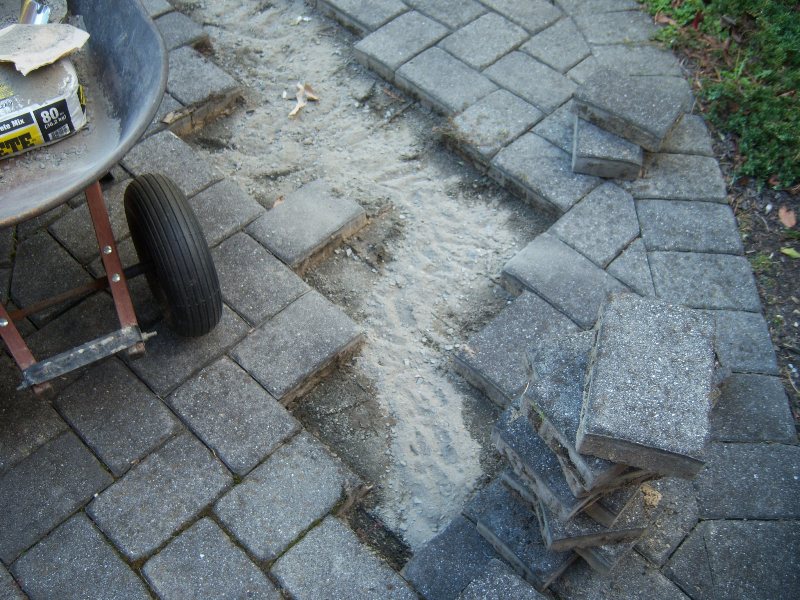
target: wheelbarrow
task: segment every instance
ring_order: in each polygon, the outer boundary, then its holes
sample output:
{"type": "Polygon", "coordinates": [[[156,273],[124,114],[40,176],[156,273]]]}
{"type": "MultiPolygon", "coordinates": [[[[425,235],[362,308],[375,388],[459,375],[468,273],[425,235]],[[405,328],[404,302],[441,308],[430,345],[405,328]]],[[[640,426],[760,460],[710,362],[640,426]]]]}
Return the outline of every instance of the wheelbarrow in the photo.
{"type": "Polygon", "coordinates": [[[134,357],[143,354],[146,335],[140,330],[127,284],[129,278],[144,274],[169,326],[181,336],[201,336],[212,330],[221,318],[222,302],[217,274],[204,235],[183,193],[167,176],[147,174],[135,178],[124,191],[125,214],[140,263],[123,270],[99,180],[137,143],[154,117],[164,93],[167,74],[167,56],[163,41],[139,0],[69,0],[70,14],[81,16],[90,35],[81,82],[87,92],[89,127],[54,145],[0,161],[0,230],[51,210],[84,190],[105,273],[91,282],[48,299],[10,312],[0,303],[0,336],[22,373],[21,389],[32,387],[37,393],[49,387],[48,381],[124,350],[134,357]],[[37,361],[14,323],[53,306],[106,288],[110,289],[120,326],[118,330],[46,359],[37,361]],[[41,168],[43,162],[58,168],[41,168]]]}

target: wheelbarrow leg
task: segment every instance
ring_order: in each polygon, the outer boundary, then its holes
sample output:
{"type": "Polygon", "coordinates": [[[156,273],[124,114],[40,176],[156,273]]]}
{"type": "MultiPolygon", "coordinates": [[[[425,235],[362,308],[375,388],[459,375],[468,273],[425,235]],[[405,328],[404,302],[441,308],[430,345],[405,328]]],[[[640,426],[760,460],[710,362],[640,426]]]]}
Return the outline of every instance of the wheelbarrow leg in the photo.
{"type": "MultiPolygon", "coordinates": [[[[122,266],[102,191],[99,182],[95,182],[85,190],[90,215],[97,239],[100,252],[117,314],[122,328],[139,328],[129,291],[125,274],[122,266]]],[[[131,357],[141,356],[145,351],[143,342],[139,342],[127,350],[131,357]]]]}
{"type": "MultiPolygon", "coordinates": [[[[0,336],[18,367],[23,371],[36,363],[36,361],[15,324],[11,319],[4,305],[0,302],[0,336]]],[[[33,386],[34,392],[39,394],[50,390],[52,386],[48,383],[33,386]]]]}

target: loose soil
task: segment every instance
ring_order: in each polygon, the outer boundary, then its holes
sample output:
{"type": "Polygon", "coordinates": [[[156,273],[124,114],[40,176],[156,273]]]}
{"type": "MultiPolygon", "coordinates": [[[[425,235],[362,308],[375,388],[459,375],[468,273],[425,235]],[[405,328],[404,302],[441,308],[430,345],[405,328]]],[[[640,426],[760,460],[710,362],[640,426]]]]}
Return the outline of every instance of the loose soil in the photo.
{"type": "Polygon", "coordinates": [[[190,138],[196,149],[267,208],[312,179],[325,178],[335,192],[360,202],[368,211],[369,225],[306,275],[307,282],[345,310],[366,332],[366,342],[359,355],[291,407],[295,415],[374,487],[355,515],[355,525],[399,565],[408,546],[415,551],[458,513],[472,490],[498,468],[488,437],[498,409],[450,370],[451,357],[470,336],[512,300],[496,281],[504,263],[550,224],[441,146],[439,131],[447,122],[421,109],[407,97],[357,65],[352,56],[353,38],[336,24],[311,11],[303,2],[246,2],[227,0],[177,3],[210,33],[212,58],[246,86],[242,107],[190,138]],[[297,82],[310,84],[321,99],[305,107],[297,119],[289,119],[297,82]]]}

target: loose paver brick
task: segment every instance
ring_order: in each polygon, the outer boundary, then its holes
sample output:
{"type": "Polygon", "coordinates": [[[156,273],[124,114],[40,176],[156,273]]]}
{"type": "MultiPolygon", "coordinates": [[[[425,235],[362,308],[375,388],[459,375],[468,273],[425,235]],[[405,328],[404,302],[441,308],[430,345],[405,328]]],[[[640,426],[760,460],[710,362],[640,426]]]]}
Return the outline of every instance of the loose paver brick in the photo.
{"type": "Polygon", "coordinates": [[[233,358],[258,381],[278,400],[287,404],[315,382],[314,376],[340,358],[353,352],[361,342],[363,336],[354,322],[338,308],[313,290],[301,297],[250,335],[232,351],[233,358]]]}
{"type": "Polygon", "coordinates": [[[729,205],[705,202],[660,200],[638,200],[637,210],[642,229],[642,237],[648,250],[680,251],[725,254],[742,254],[743,249],[734,214],[729,205]]]}
{"type": "Polygon", "coordinates": [[[518,297],[482,330],[471,337],[465,347],[454,356],[453,368],[466,379],[485,393],[501,407],[505,407],[524,390],[528,379],[525,351],[543,336],[574,332],[578,330],[574,323],[536,295],[529,292],[524,292],[518,297]]]}
{"type": "Polygon", "coordinates": [[[676,77],[650,77],[624,76],[614,70],[600,69],[593,74],[576,90],[573,101],[574,111],[581,117],[652,152],[658,151],[664,139],[686,108],[691,95],[690,88],[684,79],[676,77]]]}
{"type": "Polygon", "coordinates": [[[643,177],[634,181],[621,183],[636,199],[656,199],[702,201],[726,203],[727,199],[726,185],[717,161],[713,157],[679,154],[670,154],[665,153],[652,155],[646,158],[643,177]]]}
{"type": "Polygon", "coordinates": [[[635,238],[639,235],[639,225],[633,199],[629,194],[611,182],[606,182],[594,190],[559,219],[549,231],[601,267],[606,267],[635,238]]]}
{"type": "Polygon", "coordinates": [[[433,47],[414,58],[400,68],[396,73],[396,82],[398,86],[417,96],[423,104],[447,115],[464,111],[468,107],[497,89],[497,86],[482,74],[452,56],[440,48],[433,47]]]}
{"type": "MultiPolygon", "coordinates": [[[[17,247],[10,290],[12,300],[18,306],[24,307],[33,303],[56,295],[88,282],[91,278],[70,255],[47,233],[43,231],[19,243],[17,247]]],[[[62,304],[42,311],[29,318],[39,327],[64,310],[66,305],[62,304]]]]}
{"type": "Polygon", "coordinates": [[[624,179],[630,180],[638,177],[643,163],[643,152],[641,147],[576,116],[575,123],[574,144],[572,154],[572,168],[574,172],[607,178],[624,179]]]}
{"type": "Polygon", "coordinates": [[[797,434],[786,394],[780,379],[769,376],[754,374],[733,373],[722,384],[720,397],[711,412],[711,436],[713,440],[727,442],[776,442],[790,444],[797,442],[797,434]]]}
{"type": "Polygon", "coordinates": [[[480,4],[474,0],[407,0],[407,4],[427,15],[439,21],[447,26],[451,29],[456,29],[470,22],[485,13],[486,9],[480,4]]]}
{"type": "Polygon", "coordinates": [[[440,42],[439,46],[462,61],[474,68],[481,71],[529,39],[528,32],[496,13],[488,13],[456,31],[440,42]]]}
{"type": "Polygon", "coordinates": [[[478,532],[475,525],[462,516],[458,516],[449,523],[445,529],[416,552],[403,569],[402,574],[421,596],[427,600],[456,600],[461,592],[477,574],[481,573],[492,560],[496,560],[497,555],[492,547],[478,532]]]}
{"type": "Polygon", "coordinates": [[[800,490],[800,447],[792,445],[771,444],[711,443],[706,468],[699,474],[695,482],[698,493],[699,515],[701,519],[733,518],[738,519],[797,519],[800,515],[800,505],[797,501],[800,490]]]}
{"type": "Polygon", "coordinates": [[[720,310],[711,312],[715,319],[717,326],[716,351],[722,366],[734,371],[775,375],[779,374],[775,352],[765,318],[759,313],[720,310]]]}
{"type": "Polygon", "coordinates": [[[800,553],[800,521],[705,521],[700,523],[678,550],[666,571],[667,575],[697,600],[712,600],[716,598],[744,598],[755,600],[765,600],[793,596],[800,587],[800,574],[792,567],[800,553]]]}
{"type": "Polygon", "coordinates": [[[545,600],[543,596],[514,573],[511,569],[498,559],[492,559],[484,573],[472,581],[464,590],[457,600],[502,600],[508,598],[514,598],[518,600],[545,600]]]}
{"type": "Polygon", "coordinates": [[[546,112],[551,112],[569,99],[575,91],[577,85],[562,74],[527,54],[519,51],[514,51],[504,57],[483,72],[500,86],[509,90],[525,100],[546,112]]]}
{"type": "Polygon", "coordinates": [[[362,34],[369,33],[377,29],[408,10],[408,6],[399,0],[316,0],[316,8],[322,13],[335,19],[362,34]]]}
{"type": "Polygon", "coordinates": [[[644,44],[631,45],[627,44],[594,45],[591,50],[600,67],[613,70],[623,75],[630,76],[667,76],[679,77],[684,76],[678,61],[672,53],[654,45],[644,44]]]}
{"type": "Polygon", "coordinates": [[[628,44],[640,42],[648,42],[658,30],[649,16],[638,10],[598,13],[592,11],[582,12],[573,16],[578,27],[582,31],[587,42],[593,45],[618,44],[628,44]]]}
{"type": "Polygon", "coordinates": [[[187,424],[195,434],[199,436],[234,473],[243,476],[280,445],[285,439],[294,434],[300,429],[299,423],[273,398],[244,371],[227,358],[223,357],[196,375],[167,398],[167,402],[187,424]]]}
{"type": "Polygon", "coordinates": [[[428,48],[447,35],[450,31],[444,26],[416,11],[410,11],[399,16],[358,42],[354,47],[354,55],[360,63],[375,71],[382,77],[390,81],[394,80],[394,73],[401,65],[428,48]]]}
{"type": "Polygon", "coordinates": [[[208,39],[208,33],[191,19],[180,12],[172,12],[158,18],[154,21],[164,41],[167,50],[170,51],[182,46],[193,44],[208,39]]]}
{"type": "Polygon", "coordinates": [[[543,591],[577,559],[573,552],[559,552],[548,550],[543,540],[537,519],[532,507],[502,483],[500,479],[496,480],[480,493],[484,497],[477,500],[475,510],[478,531],[514,569],[523,574],[526,580],[539,591],[543,591]]]}
{"type": "Polygon", "coordinates": [[[647,484],[662,496],[659,505],[662,509],[636,547],[637,551],[653,563],[660,566],[664,565],[674,551],[698,522],[698,511],[696,493],[691,481],[677,478],[664,478],[647,484]]]}
{"type": "Polygon", "coordinates": [[[748,260],[741,256],[718,254],[656,251],[647,253],[657,296],[667,301],[695,308],[740,310],[754,312],[760,310],[760,300],[748,260]]]}
{"type": "Polygon", "coordinates": [[[146,173],[167,173],[187,196],[192,196],[221,178],[217,169],[194,152],[192,148],[170,131],[165,131],[149,137],[136,145],[125,157],[122,162],[123,166],[137,176],[146,173]]]}
{"type": "Polygon", "coordinates": [[[289,266],[302,272],[321,252],[354,233],[366,223],[366,213],[358,203],[348,198],[335,196],[325,180],[317,180],[302,187],[286,197],[285,201],[267,212],[248,227],[247,232],[289,266]]]}
{"type": "Polygon", "coordinates": [[[339,598],[362,598],[367,600],[413,599],[417,597],[401,577],[363,545],[349,528],[336,518],[328,517],[275,563],[272,572],[293,597],[299,600],[315,600],[322,597],[339,598]]]}
{"type": "Polygon", "coordinates": [[[488,161],[502,148],[526,131],[543,117],[543,113],[533,106],[506,90],[497,90],[474,104],[454,119],[451,139],[479,161],[488,161]]]}
{"type": "Polygon", "coordinates": [[[42,445],[66,429],[67,425],[51,407],[49,403],[29,390],[17,392],[16,388],[19,383],[19,374],[10,358],[0,355],[0,475],[4,472],[29,455],[42,445]]]}
{"type": "Polygon", "coordinates": [[[303,432],[276,451],[261,465],[254,470],[239,484],[218,501],[214,508],[216,514],[233,534],[253,555],[262,560],[271,560],[278,556],[311,525],[323,517],[348,493],[358,484],[357,478],[317,440],[307,433],[303,432]]]}
{"type": "Polygon", "coordinates": [[[1,563],[0,566],[0,599],[5,600],[26,600],[26,598],[12,577],[1,563]]]}
{"type": "Polygon", "coordinates": [[[125,556],[132,560],[138,560],[150,554],[165,542],[179,529],[194,518],[232,483],[232,476],[201,442],[188,432],[177,436],[137,465],[89,504],[86,512],[125,556]]]}
{"type": "Polygon", "coordinates": [[[190,199],[190,204],[197,217],[209,246],[214,247],[235,232],[241,229],[259,216],[264,213],[264,209],[249,195],[230,179],[225,179],[211,186],[190,199]]]}
{"type": "Polygon", "coordinates": [[[527,133],[502,150],[491,160],[492,176],[503,184],[510,183],[519,191],[522,196],[546,211],[560,215],[569,209],[601,182],[598,178],[581,175],[577,175],[572,172],[570,155],[534,133],[527,133]]]}
{"type": "Polygon", "coordinates": [[[576,442],[578,451],[665,475],[692,476],[703,466],[703,454],[708,436],[708,414],[714,364],[714,322],[703,313],[630,294],[612,296],[601,314],[576,442]]]}
{"type": "Polygon", "coordinates": [[[560,18],[562,14],[560,10],[545,0],[531,0],[521,3],[514,0],[482,0],[484,4],[534,34],[546,28],[560,18]]]}
{"type": "Polygon", "coordinates": [[[560,20],[535,36],[521,47],[520,49],[563,74],[591,54],[591,50],[572,19],[566,18],[560,20]]]}
{"type": "Polygon", "coordinates": [[[143,573],[161,599],[165,600],[191,598],[237,599],[242,598],[265,600],[279,600],[281,595],[275,587],[243,551],[234,545],[217,524],[205,517],[190,527],[144,565],[143,573]]]}
{"type": "Polygon", "coordinates": [[[560,597],[572,600],[592,600],[617,598],[651,600],[686,600],[690,599],[677,586],[635,553],[630,553],[609,577],[598,576],[587,563],[579,562],[570,569],[554,584],[553,589],[560,597]]]}
{"type": "Polygon", "coordinates": [[[574,125],[575,116],[572,110],[572,101],[570,100],[558,108],[533,127],[532,131],[536,134],[568,153],[572,152],[573,145],[574,125]]]}
{"type": "MultiPolygon", "coordinates": [[[[86,264],[99,257],[99,250],[98,245],[87,205],[84,203],[67,213],[48,227],[51,234],[82,264],[86,264]]],[[[123,201],[123,195],[129,181],[123,181],[104,191],[105,203],[108,210],[110,220],[117,242],[129,236],[123,201]]]]}
{"type": "Polygon", "coordinates": [[[177,100],[186,106],[196,105],[220,98],[237,94],[239,89],[239,84],[234,78],[191,47],[184,47],[170,51],[169,56],[169,75],[167,83],[167,91],[177,100]]]}
{"type": "Polygon", "coordinates": [[[577,252],[549,233],[543,233],[529,244],[506,264],[503,270],[504,282],[513,289],[527,289],[535,292],[563,312],[583,328],[591,328],[596,321],[598,313],[609,293],[626,290],[622,284],[577,252]]]}
{"type": "Polygon", "coordinates": [[[3,475],[0,479],[0,559],[8,565],[23,551],[37,541],[111,482],[112,478],[73,433],[68,431],[42,446],[3,475]]]}
{"type": "Polygon", "coordinates": [[[69,387],[57,398],[56,403],[61,413],[89,446],[117,477],[121,475],[152,450],[180,430],[180,424],[169,409],[138,379],[119,360],[111,359],[91,367],[88,372],[69,387]]]}
{"type": "Polygon", "coordinates": [[[223,298],[227,304],[253,324],[257,325],[274,316],[310,289],[304,281],[283,263],[272,255],[261,245],[245,233],[237,233],[212,251],[212,256],[218,272],[223,298]]]}
{"type": "Polygon", "coordinates": [[[185,338],[173,333],[165,323],[161,322],[156,328],[157,336],[148,341],[146,356],[129,362],[129,366],[150,388],[163,397],[184,381],[192,374],[222,354],[247,334],[249,327],[245,322],[233,313],[228,307],[223,305],[223,310],[220,322],[212,332],[200,338],[185,338]]]}
{"type": "Polygon", "coordinates": [[[83,513],[79,513],[59,527],[14,563],[13,572],[30,598],[73,598],[105,600],[147,599],[151,597],[142,581],[119,556],[83,513]]]}
{"type": "Polygon", "coordinates": [[[713,157],[714,153],[710,136],[702,115],[684,114],[662,143],[661,151],[665,153],[680,154],[694,154],[713,157]]]}

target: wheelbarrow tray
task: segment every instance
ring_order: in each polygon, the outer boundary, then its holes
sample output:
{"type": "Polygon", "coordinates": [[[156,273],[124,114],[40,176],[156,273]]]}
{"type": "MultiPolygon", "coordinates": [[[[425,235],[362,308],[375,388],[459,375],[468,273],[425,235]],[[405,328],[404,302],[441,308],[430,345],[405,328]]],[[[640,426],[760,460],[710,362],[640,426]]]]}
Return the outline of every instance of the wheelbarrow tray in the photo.
{"type": "Polygon", "coordinates": [[[70,0],[68,4],[71,14],[82,17],[90,37],[79,63],[79,76],[86,92],[89,124],[80,132],[55,144],[0,161],[0,229],[30,219],[59,205],[82,191],[105,175],[130,149],[144,133],[157,111],[165,90],[167,74],[167,54],[161,37],[139,0],[70,0]]]}

